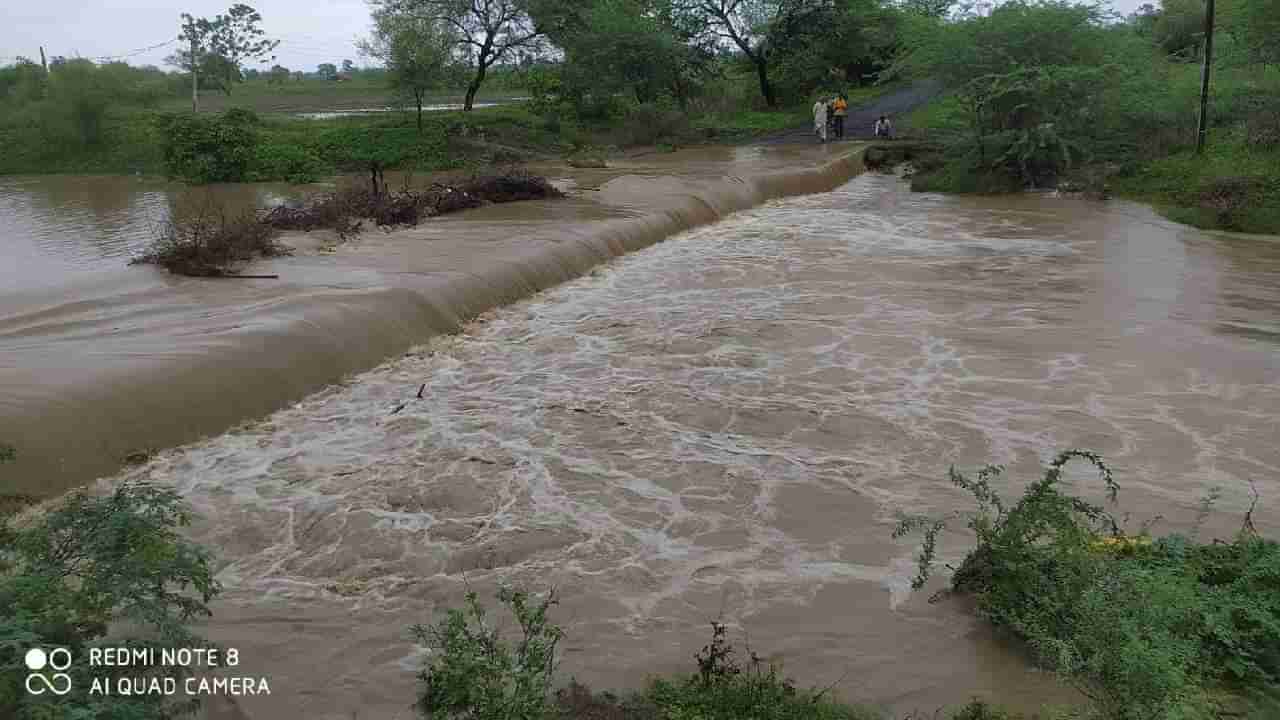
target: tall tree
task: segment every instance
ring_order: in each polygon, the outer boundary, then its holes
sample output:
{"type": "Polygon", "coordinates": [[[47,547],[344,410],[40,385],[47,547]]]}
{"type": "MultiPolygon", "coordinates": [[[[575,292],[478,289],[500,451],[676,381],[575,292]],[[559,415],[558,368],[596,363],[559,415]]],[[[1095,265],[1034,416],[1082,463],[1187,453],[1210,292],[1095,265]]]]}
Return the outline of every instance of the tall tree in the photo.
{"type": "Polygon", "coordinates": [[[376,14],[380,10],[403,13],[429,19],[451,37],[455,50],[472,68],[473,74],[467,88],[464,103],[464,110],[469,111],[473,108],[474,99],[492,66],[514,56],[521,51],[538,51],[542,46],[543,34],[535,25],[528,11],[526,0],[369,0],[376,14]]]}
{"type": "Polygon", "coordinates": [[[755,69],[763,98],[769,107],[777,106],[777,96],[769,77],[770,61],[773,50],[771,35],[773,28],[805,9],[808,3],[803,0],[684,0],[686,12],[698,17],[704,24],[706,31],[720,41],[730,43],[739,50],[755,69]]]}
{"type": "Polygon", "coordinates": [[[382,61],[386,67],[388,81],[402,96],[411,97],[417,108],[417,129],[422,132],[423,101],[428,91],[441,85],[447,77],[451,58],[451,51],[456,45],[456,39],[438,25],[430,15],[382,6],[373,10],[374,31],[371,37],[358,43],[362,53],[382,61]]]}
{"type": "Polygon", "coordinates": [[[355,67],[353,63],[350,59],[344,59],[342,62],[342,72],[346,74],[354,73],[355,67]]]}
{"type": "Polygon", "coordinates": [[[320,63],[317,68],[317,73],[322,80],[335,80],[337,77],[337,66],[332,63],[320,63]]]}
{"type": "Polygon", "coordinates": [[[712,54],[696,33],[683,33],[672,14],[671,2],[663,0],[541,0],[534,9],[535,22],[553,44],[564,52],[559,75],[564,93],[579,103],[588,96],[611,96],[618,92],[629,92],[641,103],[649,102],[667,92],[683,105],[687,102],[694,83],[710,64],[712,54]]]}
{"type": "Polygon", "coordinates": [[[225,79],[225,90],[229,95],[231,83],[242,81],[241,71],[243,64],[252,59],[263,63],[274,61],[276,56],[270,54],[279,44],[278,40],[267,39],[260,25],[263,17],[253,8],[241,2],[230,7],[227,13],[216,16],[212,23],[212,31],[209,37],[209,47],[211,54],[219,56],[227,61],[220,64],[221,77],[225,79]]]}

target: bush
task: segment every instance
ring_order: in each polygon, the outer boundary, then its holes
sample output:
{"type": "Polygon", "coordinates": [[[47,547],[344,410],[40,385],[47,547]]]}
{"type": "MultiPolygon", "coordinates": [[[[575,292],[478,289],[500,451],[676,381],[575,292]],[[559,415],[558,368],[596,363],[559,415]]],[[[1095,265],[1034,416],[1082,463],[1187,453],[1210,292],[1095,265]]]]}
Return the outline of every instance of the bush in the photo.
{"type": "Polygon", "coordinates": [[[516,619],[521,633],[512,647],[490,623],[474,592],[468,593],[465,608],[449,610],[447,618],[431,627],[414,626],[413,636],[432,651],[433,658],[420,676],[423,686],[418,706],[426,717],[464,718],[468,720],[534,720],[557,717],[569,720],[876,720],[876,712],[840,704],[826,697],[827,691],[804,691],[778,673],[777,668],[749,650],[745,666],[740,665],[724,624],[712,622],[712,640],[695,655],[699,672],[687,676],[653,680],[646,689],[622,699],[611,693],[595,694],[575,681],[555,693],[553,702],[548,695],[562,630],[546,617],[555,600],[553,592],[536,601],[524,591],[504,589],[497,596],[516,619]]]}
{"type": "MultiPolygon", "coordinates": [[[[1008,508],[990,485],[1004,469],[991,465],[970,478],[951,468],[950,481],[974,496],[978,510],[967,517],[978,542],[952,576],[951,591],[973,595],[983,616],[1025,639],[1039,660],[1081,688],[1102,716],[1111,720],[1205,718],[1224,692],[1248,694],[1275,686],[1280,670],[1280,545],[1257,537],[1248,513],[1244,531],[1231,543],[1200,544],[1175,534],[1155,541],[1145,534],[1125,535],[1106,508],[1058,492],[1064,466],[1072,459],[1085,459],[1098,468],[1111,503],[1119,492],[1109,467],[1095,454],[1075,450],[1058,454],[1041,480],[1031,484],[1018,504],[1008,508]]],[[[924,543],[913,588],[921,588],[931,573],[938,534],[958,513],[943,519],[905,518],[895,531],[895,538],[923,529],[924,543]]]]}
{"type": "Polygon", "coordinates": [[[696,674],[673,680],[656,679],[645,692],[643,697],[659,709],[659,718],[697,718],[701,720],[738,720],[742,718],[758,718],[765,720],[872,720],[878,717],[875,713],[836,702],[826,697],[827,691],[813,691],[798,688],[793,680],[780,675],[776,666],[765,661],[748,648],[745,666],[739,663],[736,650],[728,640],[726,625],[713,621],[711,641],[694,656],[699,669],[696,674]]]}
{"type": "Polygon", "coordinates": [[[246,179],[253,181],[263,181],[282,180],[292,183],[309,183],[314,182],[327,173],[327,166],[316,153],[303,146],[275,141],[269,141],[259,146],[254,154],[246,179]]]}
{"type": "Polygon", "coordinates": [[[643,103],[635,105],[628,110],[624,123],[624,143],[631,145],[652,145],[662,140],[679,139],[687,136],[690,129],[688,116],[677,109],[660,103],[643,103]]]}
{"type": "Polygon", "coordinates": [[[464,609],[449,609],[446,619],[433,626],[413,626],[412,634],[418,642],[432,649],[435,657],[420,674],[422,689],[417,705],[424,717],[466,718],[470,720],[535,720],[549,715],[550,705],[548,696],[556,659],[556,647],[563,634],[561,628],[548,620],[547,612],[556,602],[553,591],[537,600],[524,591],[504,588],[498,592],[498,600],[509,609],[519,625],[522,638],[513,647],[504,640],[497,628],[488,623],[485,610],[475,592],[468,592],[464,609]]]}
{"type": "Polygon", "coordinates": [[[239,182],[246,179],[258,145],[257,118],[252,112],[240,109],[231,109],[215,117],[180,114],[167,114],[159,116],[158,121],[162,136],[162,150],[167,172],[172,177],[196,184],[219,182],[239,182]]]}
{"type": "Polygon", "coordinates": [[[47,143],[68,143],[74,146],[89,147],[98,145],[102,138],[104,122],[108,109],[115,98],[109,87],[104,87],[102,74],[88,60],[71,60],[49,74],[47,99],[41,103],[42,132],[47,143]]]}
{"type": "MultiPolygon", "coordinates": [[[[0,716],[20,720],[46,720],[52,718],[116,718],[134,720],[164,720],[194,709],[194,702],[160,696],[124,697],[89,694],[92,677],[108,677],[114,688],[116,676],[176,677],[177,669],[157,667],[91,668],[85,657],[90,648],[104,646],[136,649],[208,645],[189,630],[188,623],[195,618],[209,615],[208,604],[220,591],[207,553],[180,536],[179,529],[190,523],[190,513],[174,491],[139,483],[126,483],[104,497],[77,491],[33,519],[0,515],[0,716]],[[74,660],[65,672],[71,679],[71,692],[61,696],[48,693],[33,695],[25,691],[27,648],[65,648],[74,660]],[[131,624],[144,632],[127,635],[122,629],[131,624]]],[[[48,681],[62,684],[55,676],[48,681]]]]}
{"type": "Polygon", "coordinates": [[[288,249],[275,242],[275,228],[259,220],[252,212],[229,217],[222,209],[210,203],[205,203],[192,213],[172,218],[157,229],[157,234],[148,250],[131,261],[131,264],[156,264],[176,274],[205,277],[235,275],[239,266],[261,256],[270,257],[288,254],[288,249]]]}

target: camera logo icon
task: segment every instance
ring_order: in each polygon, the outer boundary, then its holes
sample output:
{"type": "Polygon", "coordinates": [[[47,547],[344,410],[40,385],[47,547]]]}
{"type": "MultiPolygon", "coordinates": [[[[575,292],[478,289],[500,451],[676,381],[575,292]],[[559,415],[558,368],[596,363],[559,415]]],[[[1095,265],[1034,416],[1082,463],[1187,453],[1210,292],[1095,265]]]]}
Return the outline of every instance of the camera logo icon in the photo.
{"type": "Polygon", "coordinates": [[[59,696],[70,693],[72,684],[71,676],[63,672],[71,666],[71,652],[64,648],[56,648],[47,652],[40,648],[32,648],[25,654],[25,664],[31,672],[26,678],[25,684],[27,692],[33,695],[43,695],[46,691],[59,696]],[[55,671],[47,678],[43,671],[47,668],[55,671]]]}

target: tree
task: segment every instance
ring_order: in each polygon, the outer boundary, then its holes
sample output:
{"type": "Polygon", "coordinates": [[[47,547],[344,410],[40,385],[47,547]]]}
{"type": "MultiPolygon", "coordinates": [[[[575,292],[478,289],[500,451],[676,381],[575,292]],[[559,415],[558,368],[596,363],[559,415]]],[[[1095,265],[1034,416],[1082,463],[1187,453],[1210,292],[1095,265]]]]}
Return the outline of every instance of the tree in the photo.
{"type": "Polygon", "coordinates": [[[84,59],[73,59],[51,70],[49,74],[47,101],[41,108],[41,127],[47,141],[54,143],[93,146],[101,140],[103,123],[108,107],[120,97],[122,89],[116,78],[109,73],[99,70],[91,61],[84,59]]]}
{"type": "Polygon", "coordinates": [[[696,32],[687,32],[668,0],[543,0],[535,7],[534,16],[537,25],[565,55],[558,77],[560,94],[574,101],[580,108],[587,99],[600,100],[621,92],[631,93],[639,103],[651,102],[667,92],[683,105],[687,103],[698,77],[706,71],[714,53],[696,32]]]}
{"type": "Polygon", "coordinates": [[[41,65],[27,58],[19,57],[13,66],[0,69],[0,100],[12,100],[19,104],[38,101],[43,97],[47,77],[47,73],[41,65]]]}
{"type": "MultiPolygon", "coordinates": [[[[169,63],[206,78],[227,95],[231,94],[234,83],[243,81],[242,66],[247,60],[256,59],[265,63],[275,58],[268,55],[280,42],[266,39],[264,31],[260,29],[261,15],[249,5],[235,4],[224,14],[218,14],[214,19],[196,18],[184,12],[181,16],[183,23],[180,38],[185,46],[165,60],[169,63]]],[[[193,78],[193,108],[196,101],[196,93],[199,83],[198,79],[193,78]]]]}
{"type": "Polygon", "coordinates": [[[426,91],[441,85],[447,76],[451,50],[456,44],[455,39],[449,35],[428,15],[392,9],[385,6],[373,10],[374,34],[359,44],[363,54],[382,60],[387,69],[387,78],[391,86],[402,95],[412,97],[417,109],[417,127],[420,134],[422,127],[422,107],[426,91]]]}
{"type": "Polygon", "coordinates": [[[331,63],[323,63],[317,66],[317,73],[320,79],[332,81],[337,79],[337,66],[331,63]]]}
{"type": "Polygon", "coordinates": [[[1204,22],[1206,7],[1204,0],[1162,0],[1161,11],[1155,20],[1153,29],[1155,41],[1170,55],[1187,60],[1195,60],[1200,54],[1204,36],[1204,22]]]}
{"type": "Polygon", "coordinates": [[[903,9],[908,12],[917,14],[925,17],[940,18],[946,17],[950,12],[952,7],[956,4],[956,0],[903,0],[902,5],[903,9]]]}
{"type": "Polygon", "coordinates": [[[429,19],[451,37],[456,50],[475,71],[466,90],[463,110],[470,111],[473,107],[474,99],[491,67],[523,50],[536,51],[542,47],[543,34],[535,25],[528,11],[525,0],[369,0],[376,13],[381,9],[397,13],[408,13],[429,19]]]}
{"type": "Polygon", "coordinates": [[[355,67],[353,63],[350,59],[344,59],[342,62],[342,72],[345,74],[350,74],[355,71],[355,67]]]}
{"type": "Polygon", "coordinates": [[[225,15],[221,14],[215,17],[209,39],[210,53],[226,60],[219,69],[226,80],[226,91],[229,95],[231,83],[242,81],[240,73],[243,65],[246,61],[254,59],[264,63],[274,60],[275,56],[269,54],[279,45],[279,41],[265,38],[265,32],[258,26],[263,17],[255,10],[246,4],[241,3],[231,6],[225,15]]]}
{"type": "Polygon", "coordinates": [[[291,74],[288,68],[278,64],[271,66],[268,77],[268,83],[282,84],[288,80],[291,74]]]}
{"type": "MultiPolygon", "coordinates": [[[[864,85],[886,68],[897,52],[901,26],[906,19],[903,14],[887,10],[876,0],[839,0],[831,3],[810,3],[796,8],[782,16],[770,29],[772,73],[776,84],[783,89],[786,101],[802,101],[816,90],[837,91],[852,83],[864,85]]],[[[928,18],[919,9],[911,19],[928,18]]]]}
{"type": "MultiPolygon", "coordinates": [[[[148,697],[90,693],[93,680],[103,678],[113,689],[123,676],[154,678],[181,677],[184,670],[148,665],[123,668],[91,667],[86,659],[88,648],[106,646],[135,650],[206,645],[188,628],[191,620],[210,615],[208,604],[220,591],[208,553],[184,538],[178,530],[191,522],[191,512],[174,491],[141,483],[124,483],[107,495],[92,495],[82,490],[71,494],[35,518],[16,522],[10,513],[26,504],[11,495],[0,509],[0,718],[129,718],[135,720],[168,720],[194,709],[194,701],[153,695],[148,697]],[[68,675],[69,691],[63,695],[26,693],[31,673],[24,656],[30,647],[66,649],[72,660],[64,670],[45,670],[48,683],[59,683],[58,672],[68,675]]],[[[0,460],[10,456],[0,451],[0,460]]]]}
{"type": "Polygon", "coordinates": [[[1227,24],[1226,28],[1234,40],[1240,45],[1245,61],[1266,65],[1280,65],[1280,0],[1227,0],[1223,7],[1223,14],[1227,24]]]}
{"type": "Polygon", "coordinates": [[[777,106],[777,96],[769,78],[769,66],[773,49],[771,34],[773,28],[806,9],[806,0],[684,0],[686,11],[697,17],[704,23],[705,31],[721,42],[728,41],[740,51],[756,72],[762,96],[769,107],[777,106]]]}

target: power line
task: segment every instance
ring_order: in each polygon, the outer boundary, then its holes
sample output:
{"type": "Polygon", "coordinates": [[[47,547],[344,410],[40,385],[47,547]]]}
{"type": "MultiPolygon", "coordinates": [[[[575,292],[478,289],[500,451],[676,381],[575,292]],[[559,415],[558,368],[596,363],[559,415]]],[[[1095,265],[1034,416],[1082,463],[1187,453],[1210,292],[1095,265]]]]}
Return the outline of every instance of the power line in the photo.
{"type": "Polygon", "coordinates": [[[117,61],[129,58],[176,43],[179,38],[174,38],[167,41],[131,51],[125,54],[105,56],[98,56],[96,59],[103,62],[117,61]]]}

